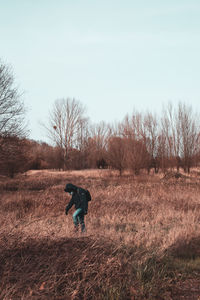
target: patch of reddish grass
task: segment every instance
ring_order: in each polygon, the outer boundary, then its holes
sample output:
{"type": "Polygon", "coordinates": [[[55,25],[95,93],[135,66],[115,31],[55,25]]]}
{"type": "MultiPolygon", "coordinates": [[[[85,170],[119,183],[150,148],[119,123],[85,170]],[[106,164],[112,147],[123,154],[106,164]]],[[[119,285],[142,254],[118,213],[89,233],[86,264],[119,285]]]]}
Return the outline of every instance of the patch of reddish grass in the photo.
{"type": "Polygon", "coordinates": [[[1,198],[0,203],[0,220],[1,232],[0,257],[1,261],[0,272],[1,279],[0,288],[0,299],[115,299],[176,299],[176,279],[179,285],[183,282],[180,276],[188,276],[190,269],[190,278],[196,279],[200,274],[200,269],[198,265],[200,254],[199,234],[200,230],[200,204],[199,200],[200,182],[198,178],[190,176],[190,181],[177,179],[161,180],[160,175],[151,176],[141,175],[137,177],[128,175],[120,177],[114,172],[108,170],[61,172],[50,172],[46,171],[30,172],[25,176],[20,176],[13,180],[4,178],[0,183],[1,198]],[[65,207],[70,198],[63,190],[68,181],[89,189],[93,198],[89,205],[89,212],[86,218],[87,234],[83,236],[74,236],[71,213],[66,217],[64,213],[65,207]],[[192,267],[187,264],[192,259],[192,267]]]}

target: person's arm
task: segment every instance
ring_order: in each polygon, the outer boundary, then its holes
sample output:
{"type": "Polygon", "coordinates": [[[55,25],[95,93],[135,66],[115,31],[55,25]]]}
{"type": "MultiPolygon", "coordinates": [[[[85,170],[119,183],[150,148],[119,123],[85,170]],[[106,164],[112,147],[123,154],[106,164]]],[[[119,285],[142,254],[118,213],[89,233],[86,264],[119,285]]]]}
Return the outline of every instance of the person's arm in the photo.
{"type": "Polygon", "coordinates": [[[67,216],[68,212],[73,205],[74,204],[73,197],[72,197],[70,201],[66,207],[65,212],[67,216]]]}

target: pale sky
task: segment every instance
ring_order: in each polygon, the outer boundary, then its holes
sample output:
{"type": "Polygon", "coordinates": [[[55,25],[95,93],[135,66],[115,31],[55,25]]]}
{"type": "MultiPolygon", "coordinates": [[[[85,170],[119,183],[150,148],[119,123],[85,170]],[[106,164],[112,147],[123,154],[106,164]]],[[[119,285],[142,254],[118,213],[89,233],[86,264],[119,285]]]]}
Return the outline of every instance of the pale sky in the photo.
{"type": "Polygon", "coordinates": [[[37,140],[46,140],[45,136],[39,125],[40,121],[46,122],[53,103],[56,99],[70,97],[81,101],[87,108],[87,115],[93,123],[103,121],[108,122],[121,121],[127,113],[131,114],[133,110],[144,111],[161,112],[163,105],[170,101],[176,103],[180,101],[184,102],[200,112],[200,0],[194,0],[99,0],[0,0],[0,59],[12,66],[16,78],[16,82],[25,93],[24,100],[29,109],[28,113],[29,125],[31,132],[30,138],[37,140]]]}

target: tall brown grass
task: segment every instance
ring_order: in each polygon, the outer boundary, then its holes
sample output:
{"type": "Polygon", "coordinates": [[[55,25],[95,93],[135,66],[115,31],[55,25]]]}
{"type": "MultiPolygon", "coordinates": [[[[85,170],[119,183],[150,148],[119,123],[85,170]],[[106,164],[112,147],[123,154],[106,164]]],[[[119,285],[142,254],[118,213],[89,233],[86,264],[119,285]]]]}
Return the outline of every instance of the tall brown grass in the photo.
{"type": "Polygon", "coordinates": [[[141,299],[180,299],[184,295],[194,299],[200,297],[200,284],[199,280],[200,270],[200,180],[198,175],[182,178],[163,179],[158,175],[150,176],[142,175],[135,177],[127,175],[120,177],[114,172],[108,170],[54,172],[46,171],[30,172],[12,180],[1,177],[0,186],[1,199],[0,206],[0,224],[1,228],[0,237],[1,241],[0,250],[0,299],[141,299]],[[70,182],[89,189],[93,198],[89,205],[89,211],[86,219],[87,233],[83,235],[74,233],[71,215],[65,216],[64,211],[70,196],[63,192],[66,182],[70,182]],[[193,286],[193,291],[186,288],[189,279],[193,286]]]}

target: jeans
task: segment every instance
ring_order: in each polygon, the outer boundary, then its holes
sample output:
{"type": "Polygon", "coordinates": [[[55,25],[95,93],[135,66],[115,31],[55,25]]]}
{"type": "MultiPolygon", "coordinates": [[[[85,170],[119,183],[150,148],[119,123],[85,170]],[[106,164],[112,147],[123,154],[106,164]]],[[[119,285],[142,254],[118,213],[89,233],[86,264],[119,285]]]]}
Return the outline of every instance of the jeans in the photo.
{"type": "Polygon", "coordinates": [[[85,230],[84,215],[83,210],[80,208],[76,209],[76,210],[73,215],[73,221],[76,229],[78,229],[78,226],[80,223],[81,227],[81,232],[84,232],[85,230]]]}

